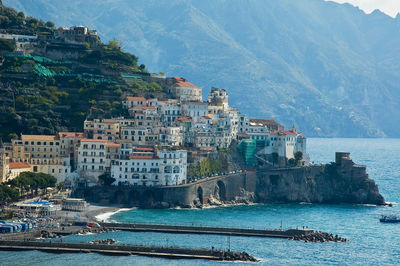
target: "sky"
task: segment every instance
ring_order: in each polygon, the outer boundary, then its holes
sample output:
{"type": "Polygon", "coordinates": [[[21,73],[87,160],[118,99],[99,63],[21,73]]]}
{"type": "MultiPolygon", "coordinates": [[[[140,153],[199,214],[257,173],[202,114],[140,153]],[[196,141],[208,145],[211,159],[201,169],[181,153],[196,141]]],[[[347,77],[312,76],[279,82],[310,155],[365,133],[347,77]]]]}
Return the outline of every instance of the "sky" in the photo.
{"type": "Polygon", "coordinates": [[[339,3],[349,3],[359,7],[359,8],[363,10],[367,13],[370,13],[376,9],[380,9],[383,12],[393,17],[395,17],[400,11],[400,0],[332,0],[339,3]]]}

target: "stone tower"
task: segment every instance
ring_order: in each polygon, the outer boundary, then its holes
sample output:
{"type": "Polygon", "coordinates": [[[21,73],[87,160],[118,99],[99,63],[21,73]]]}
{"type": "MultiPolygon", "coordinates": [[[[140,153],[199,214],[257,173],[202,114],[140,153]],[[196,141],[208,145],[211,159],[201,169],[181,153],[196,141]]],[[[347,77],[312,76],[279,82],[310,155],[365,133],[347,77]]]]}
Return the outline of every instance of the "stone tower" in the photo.
{"type": "Polygon", "coordinates": [[[0,183],[1,183],[6,180],[8,172],[9,172],[9,159],[6,155],[5,149],[3,143],[1,139],[0,140],[0,183]]]}
{"type": "Polygon", "coordinates": [[[222,109],[224,110],[228,110],[229,107],[228,102],[228,95],[225,89],[220,89],[213,87],[212,88],[209,94],[208,99],[209,104],[213,106],[218,106],[222,109]]]}

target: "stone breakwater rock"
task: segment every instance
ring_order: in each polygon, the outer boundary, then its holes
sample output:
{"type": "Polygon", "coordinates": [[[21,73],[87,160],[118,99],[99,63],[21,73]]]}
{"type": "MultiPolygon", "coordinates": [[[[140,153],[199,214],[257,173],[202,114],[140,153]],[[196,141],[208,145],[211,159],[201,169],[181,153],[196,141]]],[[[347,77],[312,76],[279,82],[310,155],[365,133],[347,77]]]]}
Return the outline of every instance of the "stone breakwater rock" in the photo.
{"type": "Polygon", "coordinates": [[[44,230],[42,230],[40,236],[42,238],[57,238],[58,236],[57,234],[44,230]]]}
{"type": "Polygon", "coordinates": [[[309,242],[345,242],[349,241],[345,238],[342,238],[337,235],[335,235],[323,232],[322,232],[317,231],[310,234],[301,235],[297,235],[289,238],[289,240],[293,240],[309,242]]]}
{"type": "Polygon", "coordinates": [[[224,252],[223,255],[223,260],[228,261],[245,261],[252,262],[256,262],[259,261],[252,256],[245,252],[224,252]]]}
{"type": "Polygon", "coordinates": [[[116,243],[116,240],[112,239],[105,239],[103,240],[94,240],[89,242],[89,244],[100,244],[111,245],[116,243]]]}

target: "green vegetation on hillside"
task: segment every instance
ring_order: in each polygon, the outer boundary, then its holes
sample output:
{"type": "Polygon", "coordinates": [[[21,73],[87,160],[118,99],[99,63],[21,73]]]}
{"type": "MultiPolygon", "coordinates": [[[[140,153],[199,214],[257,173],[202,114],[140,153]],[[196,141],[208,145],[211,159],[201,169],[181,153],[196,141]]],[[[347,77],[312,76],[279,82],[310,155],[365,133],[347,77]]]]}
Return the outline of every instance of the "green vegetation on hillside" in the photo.
{"type": "Polygon", "coordinates": [[[25,14],[22,12],[18,12],[11,8],[5,7],[0,1],[0,29],[7,29],[19,32],[25,34],[33,34],[39,32],[50,32],[54,27],[54,23],[49,21],[47,22],[31,17],[25,17],[25,14]]]}
{"type": "MultiPolygon", "coordinates": [[[[0,39],[0,54],[3,60],[0,70],[0,138],[8,142],[12,136],[22,134],[54,134],[59,131],[83,131],[83,121],[87,118],[108,118],[127,115],[127,111],[122,108],[121,102],[126,95],[152,97],[157,93],[162,93],[163,89],[160,85],[154,82],[149,83],[141,79],[141,75],[148,75],[145,65],[138,65],[138,57],[122,50],[120,45],[117,41],[113,40],[106,44],[100,44],[92,47],[87,42],[80,46],[70,46],[64,43],[62,48],[53,47],[50,53],[46,47],[51,44],[44,40],[39,43],[40,48],[33,55],[25,55],[13,53],[16,44],[12,41],[0,39]],[[138,77],[133,84],[129,85],[121,78],[122,73],[135,73],[138,77]],[[54,51],[59,54],[54,58],[54,51]]],[[[0,4],[0,28],[20,33],[30,34],[47,32],[52,35],[55,29],[53,23],[25,17],[22,12],[17,12],[0,4]]]]}

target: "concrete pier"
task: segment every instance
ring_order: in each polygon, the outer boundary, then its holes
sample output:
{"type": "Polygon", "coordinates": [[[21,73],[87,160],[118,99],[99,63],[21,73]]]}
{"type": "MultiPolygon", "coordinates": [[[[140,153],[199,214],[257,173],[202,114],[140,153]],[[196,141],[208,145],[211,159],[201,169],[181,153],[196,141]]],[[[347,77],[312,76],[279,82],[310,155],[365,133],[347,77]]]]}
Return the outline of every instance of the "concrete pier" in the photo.
{"type": "Polygon", "coordinates": [[[221,261],[225,260],[230,261],[256,261],[253,257],[243,252],[235,252],[215,250],[199,249],[193,249],[169,247],[145,246],[127,245],[129,244],[119,245],[93,244],[87,243],[61,242],[51,242],[47,241],[43,242],[37,241],[24,241],[0,240],[0,250],[7,251],[20,251],[35,250],[54,253],[97,253],[105,255],[112,255],[116,256],[127,255],[137,255],[175,259],[194,259],[217,260],[221,261]]]}
{"type": "Polygon", "coordinates": [[[226,235],[236,236],[259,237],[263,237],[284,238],[288,239],[292,237],[298,236],[302,236],[315,233],[315,230],[305,229],[274,230],[270,229],[251,229],[231,228],[209,227],[192,226],[170,225],[142,224],[111,223],[99,223],[102,227],[107,228],[114,230],[120,230],[138,232],[157,232],[168,233],[191,234],[203,234],[226,235]]]}

